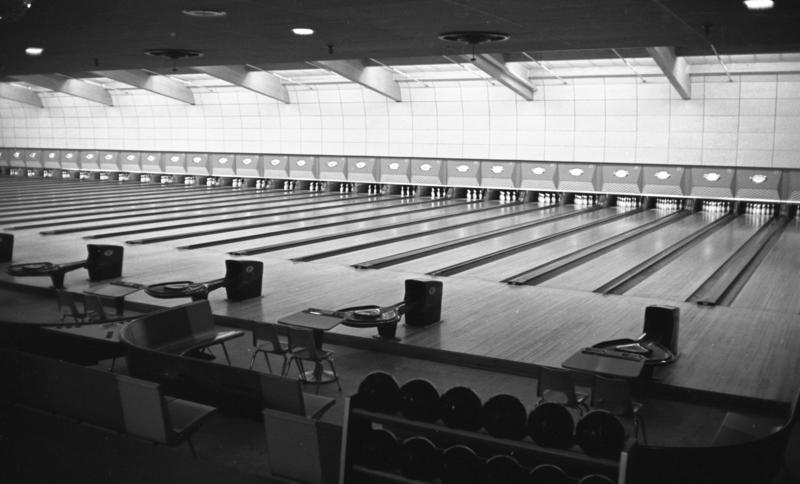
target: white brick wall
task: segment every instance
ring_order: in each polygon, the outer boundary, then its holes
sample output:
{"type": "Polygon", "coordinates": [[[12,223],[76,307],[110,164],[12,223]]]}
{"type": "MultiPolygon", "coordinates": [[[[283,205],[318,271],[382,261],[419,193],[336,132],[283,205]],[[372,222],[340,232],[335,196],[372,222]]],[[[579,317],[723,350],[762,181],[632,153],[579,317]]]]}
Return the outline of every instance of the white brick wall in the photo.
{"type": "Polygon", "coordinates": [[[402,85],[403,102],[398,103],[358,86],[343,84],[290,88],[291,104],[284,104],[237,87],[195,91],[196,105],[191,106],[141,90],[113,91],[114,108],[57,93],[43,93],[44,110],[0,99],[0,145],[11,147],[286,153],[345,155],[450,157],[536,160],[779,167],[800,168],[800,76],[787,74],[770,75],[735,76],[732,83],[722,76],[692,77],[692,100],[682,100],[664,79],[590,78],[570,80],[568,84],[539,82],[534,102],[524,101],[504,87],[483,81],[433,82],[430,88],[412,84],[402,85]]]}

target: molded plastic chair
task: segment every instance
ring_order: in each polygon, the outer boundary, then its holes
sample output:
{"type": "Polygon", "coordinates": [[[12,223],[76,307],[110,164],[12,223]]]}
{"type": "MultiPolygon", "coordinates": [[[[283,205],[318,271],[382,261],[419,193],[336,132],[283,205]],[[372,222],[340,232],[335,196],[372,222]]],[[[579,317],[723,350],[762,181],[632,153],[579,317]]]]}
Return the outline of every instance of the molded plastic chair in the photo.
{"type": "Polygon", "coordinates": [[[588,395],[582,393],[576,392],[574,383],[570,372],[566,370],[546,367],[541,367],[537,384],[537,396],[539,396],[541,402],[545,401],[550,402],[559,403],[582,410],[586,409],[585,401],[588,395]]]}
{"type": "Polygon", "coordinates": [[[287,365],[291,365],[292,360],[296,363],[299,371],[301,380],[305,382],[312,382],[307,377],[302,361],[312,361],[315,365],[314,374],[317,385],[316,391],[319,392],[319,388],[323,371],[322,362],[327,361],[333,373],[334,378],[340,391],[341,387],[333,362],[333,352],[321,349],[316,347],[313,331],[309,329],[290,326],[288,328],[289,358],[287,365]]]}
{"type": "Polygon", "coordinates": [[[629,380],[609,378],[598,376],[594,377],[590,401],[591,408],[606,410],[618,417],[627,418],[631,419],[633,423],[633,435],[638,438],[639,432],[641,430],[643,444],[647,442],[646,429],[639,413],[643,405],[641,403],[633,401],[631,393],[629,380]]]}
{"type": "Polygon", "coordinates": [[[78,308],[73,294],[67,291],[59,290],[57,293],[57,301],[59,310],[61,314],[60,318],[61,324],[65,324],[70,317],[76,325],[82,324],[86,317],[86,312],[81,312],[78,308]]]}
{"type": "Polygon", "coordinates": [[[288,368],[288,347],[282,344],[279,338],[276,326],[271,324],[253,322],[253,342],[252,355],[249,368],[252,369],[256,358],[259,353],[263,354],[270,373],[272,373],[271,365],[267,354],[270,353],[282,356],[283,360],[280,375],[285,375],[288,368]]]}

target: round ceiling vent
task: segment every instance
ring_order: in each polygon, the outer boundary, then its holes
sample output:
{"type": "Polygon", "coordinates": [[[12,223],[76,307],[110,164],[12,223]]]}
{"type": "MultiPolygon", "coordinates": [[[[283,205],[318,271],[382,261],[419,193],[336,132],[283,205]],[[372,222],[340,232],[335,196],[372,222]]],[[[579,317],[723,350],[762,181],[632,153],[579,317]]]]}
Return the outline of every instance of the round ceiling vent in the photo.
{"type": "Polygon", "coordinates": [[[494,42],[504,41],[509,39],[510,35],[506,33],[483,31],[455,31],[438,34],[438,38],[446,41],[463,43],[471,45],[475,45],[494,42]]]}
{"type": "Polygon", "coordinates": [[[203,52],[198,50],[184,49],[161,48],[159,49],[149,49],[145,51],[146,55],[158,57],[162,57],[174,60],[203,56],[203,52]]]}

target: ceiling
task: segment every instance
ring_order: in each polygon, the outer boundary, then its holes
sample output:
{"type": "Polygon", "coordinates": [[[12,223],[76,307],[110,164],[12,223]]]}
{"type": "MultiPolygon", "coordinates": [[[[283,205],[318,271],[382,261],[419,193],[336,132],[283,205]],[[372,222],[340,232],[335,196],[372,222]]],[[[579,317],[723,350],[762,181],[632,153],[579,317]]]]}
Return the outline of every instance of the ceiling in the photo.
{"type": "Polygon", "coordinates": [[[186,0],[33,0],[33,6],[19,21],[0,20],[0,76],[40,73],[75,73],[95,70],[138,69],[166,72],[195,65],[251,65],[269,69],[309,68],[305,61],[344,59],[370,59],[394,65],[442,62],[442,55],[468,54],[470,46],[440,41],[436,35],[445,31],[474,30],[507,32],[512,37],[505,42],[477,46],[478,52],[505,54],[506,60],[525,60],[523,52],[540,60],[612,58],[611,48],[625,56],[644,57],[644,47],[673,46],[678,56],[712,55],[711,42],[721,54],[800,52],[800,3],[795,0],[776,0],[775,9],[749,12],[739,0],[186,0]],[[175,61],[144,55],[145,49],[174,48],[202,50],[203,57],[175,61]],[[222,9],[228,14],[220,18],[197,18],[181,14],[185,8],[222,9]],[[312,27],[316,35],[300,38],[289,31],[292,26],[312,27]],[[34,45],[46,49],[41,57],[26,57],[23,48],[34,45]]]}

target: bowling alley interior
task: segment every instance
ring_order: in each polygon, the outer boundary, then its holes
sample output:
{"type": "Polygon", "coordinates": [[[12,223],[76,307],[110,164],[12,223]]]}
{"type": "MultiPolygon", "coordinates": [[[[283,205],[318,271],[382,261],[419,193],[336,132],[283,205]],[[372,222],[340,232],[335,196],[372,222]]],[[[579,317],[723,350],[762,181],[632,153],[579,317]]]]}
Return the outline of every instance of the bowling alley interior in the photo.
{"type": "Polygon", "coordinates": [[[787,0],[579,0],[189,1],[0,0],[0,473],[3,482],[409,484],[589,484],[800,483],[800,33],[800,4],[787,0]]]}

